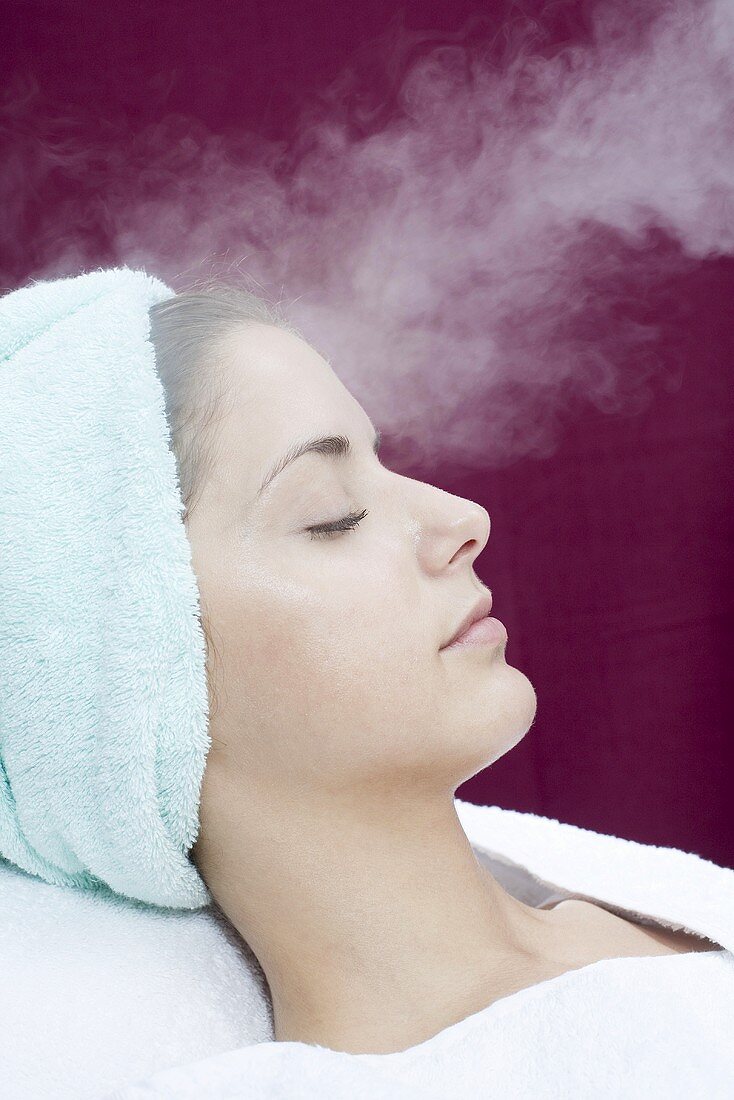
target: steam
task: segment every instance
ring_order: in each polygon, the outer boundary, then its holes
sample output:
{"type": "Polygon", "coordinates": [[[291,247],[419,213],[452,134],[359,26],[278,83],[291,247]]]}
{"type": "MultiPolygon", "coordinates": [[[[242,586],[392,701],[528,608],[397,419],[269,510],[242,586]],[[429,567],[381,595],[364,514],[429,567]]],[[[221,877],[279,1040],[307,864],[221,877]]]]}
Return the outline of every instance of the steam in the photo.
{"type": "Polygon", "coordinates": [[[395,103],[384,122],[375,124],[380,108],[354,107],[349,72],[304,109],[297,135],[288,149],[250,134],[216,135],[194,119],[170,114],[140,133],[113,133],[97,148],[78,137],[79,119],[46,116],[32,81],[7,93],[0,115],[6,151],[0,171],[0,198],[6,216],[1,248],[11,260],[22,256],[25,206],[53,173],[78,186],[80,197],[67,199],[40,236],[43,257],[32,278],[54,278],[99,264],[93,230],[112,242],[113,261],[145,268],[181,290],[198,276],[238,268],[254,290],[282,301],[292,320],[335,369],[388,437],[402,443],[408,463],[451,461],[484,467],[553,451],[560,419],[574,402],[590,402],[605,412],[632,413],[650,403],[654,381],[675,389],[684,367],[662,362],[655,348],[665,311],[675,310],[673,280],[696,263],[734,251],[734,1],[682,0],[649,6],[644,14],[632,0],[615,0],[593,8],[588,39],[551,50],[536,23],[508,23],[504,55],[497,59],[497,40],[429,43],[402,28],[375,45],[397,70],[395,103]]]}

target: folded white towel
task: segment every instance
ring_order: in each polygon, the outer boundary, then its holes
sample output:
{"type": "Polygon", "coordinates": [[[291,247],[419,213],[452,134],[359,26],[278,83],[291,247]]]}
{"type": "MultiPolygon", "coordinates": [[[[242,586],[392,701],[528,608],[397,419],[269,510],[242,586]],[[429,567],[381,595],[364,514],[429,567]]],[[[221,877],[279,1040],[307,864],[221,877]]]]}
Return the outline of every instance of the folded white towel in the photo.
{"type": "Polygon", "coordinates": [[[273,1043],[270,1001],[256,960],[211,909],[166,914],[127,907],[123,899],[109,900],[37,881],[7,865],[0,875],[3,1050],[3,1100],[104,1097],[108,1100],[175,1100],[256,1096],[260,1100],[311,1098],[476,1097],[485,1094],[515,1100],[550,1097],[729,1098],[734,1094],[734,872],[690,853],[609,836],[536,815],[456,801],[457,812],[478,858],[515,897],[535,905],[558,895],[584,897],[632,918],[696,932],[721,945],[721,951],[603,960],[511,994],[406,1051],[385,1055],[352,1055],[302,1043],[273,1043]]]}
{"type": "Polygon", "coordinates": [[[604,960],[513,994],[405,1052],[383,1055],[351,1055],[301,1043],[265,1043],[167,1071],[109,1094],[108,1100],[237,1100],[318,1100],[324,1099],[379,1100],[476,1100],[487,1095],[498,1100],[561,1100],[571,1097],[616,1100],[730,1100],[734,1093],[734,961],[729,951],[604,960]]]}

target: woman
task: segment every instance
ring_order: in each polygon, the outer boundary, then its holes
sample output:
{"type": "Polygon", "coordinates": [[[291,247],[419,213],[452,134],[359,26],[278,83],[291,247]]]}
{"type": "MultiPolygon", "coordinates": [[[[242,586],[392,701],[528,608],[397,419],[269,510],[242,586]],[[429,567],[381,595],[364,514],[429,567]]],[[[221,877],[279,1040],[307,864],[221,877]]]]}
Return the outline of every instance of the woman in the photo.
{"type": "MultiPolygon", "coordinates": [[[[570,900],[544,911],[515,900],[474,857],[454,808],[455,788],[516,745],[532,724],[537,701],[530,681],[506,660],[506,640],[446,647],[468,615],[486,616],[492,601],[473,570],[491,532],[485,508],[387,469],[379,462],[376,427],[323,358],[297,335],[271,323],[244,322],[222,335],[215,354],[228,397],[207,476],[186,487],[185,500],[198,497],[186,526],[207,621],[216,631],[222,701],[213,706],[212,740],[201,796],[201,833],[192,855],[215,900],[263,965],[273,999],[275,1040],[309,1042],[352,1053],[402,1051],[513,991],[601,957],[712,949],[695,934],[642,928],[587,901],[570,900]],[[313,448],[293,459],[304,440],[313,448]]],[[[152,308],[153,341],[169,391],[190,327],[216,329],[217,292],[211,298],[182,295],[152,308]]],[[[183,454],[191,441],[174,430],[174,445],[183,454]]]]}
{"type": "MultiPolygon", "coordinates": [[[[600,960],[648,961],[663,956],[711,957],[699,980],[734,1007],[731,943],[710,939],[706,915],[678,929],[675,913],[611,909],[573,886],[540,904],[520,900],[473,852],[457,812],[455,788],[516,745],[532,725],[537,701],[530,681],[506,661],[506,636],[487,627],[462,638],[463,627],[489,613],[491,599],[473,569],[489,538],[490,519],[483,507],[391,471],[380,462],[376,427],[323,358],[272,309],[244,291],[220,285],[174,296],[156,282],[149,334],[160,378],[207,645],[208,735],[202,783],[193,790],[198,830],[184,845],[211,898],[259,959],[272,997],[274,1042],[261,1047],[286,1053],[306,1044],[315,1082],[336,1082],[333,1054],[358,1056],[347,1071],[393,1058],[403,1096],[416,1086],[422,1096],[455,1078],[454,1041],[470,1034],[477,1053],[496,1020],[487,1010],[513,1004],[520,991],[554,992],[557,979],[579,978],[578,1026],[584,1021],[583,983],[600,960]]],[[[157,897],[140,886],[122,891],[118,856],[105,876],[83,852],[79,829],[74,851],[80,870],[53,878],[89,888],[98,882],[149,902],[157,897]]],[[[241,1065],[227,1055],[227,1084],[264,1085],[264,1051],[243,1050],[241,1065]]],[[[549,1054],[569,1038],[561,1023],[553,1034],[553,998],[541,1012],[549,1054]]],[[[462,1059],[467,1096],[492,1076],[492,1067],[462,1059]]],[[[724,906],[734,900],[733,873],[711,864],[724,906]]],[[[196,1095],[217,1078],[217,1066],[201,1063],[196,1095]]],[[[711,1069],[716,1084],[734,1071],[730,1055],[711,1069]]],[[[4,854],[39,874],[27,852],[4,854]]],[[[695,998],[698,971],[689,971],[684,988],[695,998]]],[[[639,1081],[638,1052],[629,1049],[627,1062],[639,1081]]],[[[523,1095],[523,1083],[513,1070],[512,1095],[523,1095]]],[[[550,1090],[564,1086],[550,1065],[550,1090]]],[[[158,784],[169,798],[174,784],[158,784]]]]}

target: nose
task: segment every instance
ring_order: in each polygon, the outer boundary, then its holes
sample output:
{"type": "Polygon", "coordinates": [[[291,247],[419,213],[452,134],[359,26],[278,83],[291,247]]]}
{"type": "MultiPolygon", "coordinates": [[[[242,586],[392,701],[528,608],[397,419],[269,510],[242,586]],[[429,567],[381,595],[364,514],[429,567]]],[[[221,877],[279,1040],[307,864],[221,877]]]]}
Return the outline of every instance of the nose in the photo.
{"type": "Polygon", "coordinates": [[[490,514],[482,505],[431,486],[432,491],[423,518],[420,543],[424,567],[431,572],[440,572],[448,568],[471,566],[488,542],[491,526],[490,514]]]}
{"type": "Polygon", "coordinates": [[[449,525],[447,538],[449,551],[454,548],[447,564],[452,565],[460,561],[464,564],[472,564],[482,551],[488,542],[491,526],[490,516],[486,509],[478,503],[457,498],[461,503],[459,514],[449,525]]]}

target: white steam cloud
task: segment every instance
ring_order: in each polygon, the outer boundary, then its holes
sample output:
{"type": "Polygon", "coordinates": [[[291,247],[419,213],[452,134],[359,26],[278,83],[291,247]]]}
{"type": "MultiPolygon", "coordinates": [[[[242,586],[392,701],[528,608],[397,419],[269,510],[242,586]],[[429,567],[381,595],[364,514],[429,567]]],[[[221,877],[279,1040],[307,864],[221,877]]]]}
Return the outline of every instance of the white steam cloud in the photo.
{"type": "MultiPolygon", "coordinates": [[[[634,412],[651,401],[651,379],[673,388],[681,381],[656,356],[663,296],[674,277],[704,259],[734,252],[734,0],[688,0],[650,5],[644,14],[632,0],[613,0],[592,10],[590,39],[550,50],[536,24],[508,28],[506,55],[498,65],[495,42],[431,45],[401,69],[395,107],[383,125],[367,127],[345,111],[349,73],[304,109],[296,139],[289,150],[250,134],[216,136],[195,119],[169,114],[141,133],[122,133],[95,149],[75,135],[78,120],[58,118],[33,132],[37,108],[32,85],[7,93],[0,114],[6,151],[0,169],[0,195],[6,219],[0,238],[8,256],[21,253],[25,205],[52,172],[92,187],[95,199],[68,200],[42,232],[43,264],[32,278],[63,276],[99,263],[88,231],[95,226],[114,242],[115,262],[145,267],[180,289],[200,275],[236,265],[256,290],[282,301],[289,316],[333,366],[392,442],[402,441],[406,466],[448,461],[484,466],[553,451],[561,415],[573,401],[590,401],[605,412],[634,412]]],[[[402,30],[390,49],[405,56],[421,37],[402,30]]]]}

